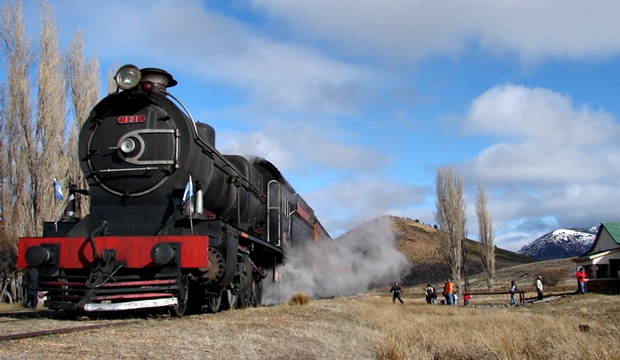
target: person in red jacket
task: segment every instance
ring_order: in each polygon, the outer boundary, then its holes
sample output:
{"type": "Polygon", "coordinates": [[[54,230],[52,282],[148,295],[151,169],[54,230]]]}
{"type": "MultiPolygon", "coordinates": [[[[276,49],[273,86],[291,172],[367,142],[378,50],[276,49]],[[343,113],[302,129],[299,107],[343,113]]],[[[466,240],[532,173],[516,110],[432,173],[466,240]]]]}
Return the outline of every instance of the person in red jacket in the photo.
{"type": "Polygon", "coordinates": [[[472,297],[472,295],[470,294],[465,294],[463,300],[464,298],[464,304],[465,306],[469,306],[470,304],[470,300],[472,297]]]}
{"type": "Polygon", "coordinates": [[[585,272],[582,267],[579,267],[578,270],[575,275],[577,279],[578,283],[578,291],[581,295],[586,293],[586,279],[587,277],[585,272]]]}

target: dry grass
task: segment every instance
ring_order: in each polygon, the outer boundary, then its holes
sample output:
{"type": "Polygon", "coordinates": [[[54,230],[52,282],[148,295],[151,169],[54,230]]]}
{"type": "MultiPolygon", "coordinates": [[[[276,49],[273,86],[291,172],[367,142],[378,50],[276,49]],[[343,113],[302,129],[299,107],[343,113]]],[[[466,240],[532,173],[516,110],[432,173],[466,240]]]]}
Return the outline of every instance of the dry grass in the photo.
{"type": "MultiPolygon", "coordinates": [[[[349,298],[310,301],[304,306],[281,305],[246,309],[215,314],[163,320],[145,319],[136,324],[123,327],[98,329],[83,333],[74,333],[0,343],[0,359],[75,359],[142,359],[165,358],[188,359],[398,359],[577,359],[620,358],[620,346],[616,338],[620,322],[620,296],[587,294],[566,297],[554,302],[513,307],[455,307],[427,305],[421,297],[404,299],[405,305],[393,304],[389,297],[368,295],[349,298]],[[579,331],[579,325],[589,325],[590,332],[579,331]]],[[[48,319],[21,322],[31,326],[45,327],[60,321],[48,319]]],[[[0,334],[8,333],[4,322],[0,328],[0,334]]]]}
{"type": "Polygon", "coordinates": [[[304,293],[300,292],[297,292],[292,294],[289,300],[289,305],[305,305],[309,303],[310,302],[310,298],[304,293]]]}
{"type": "Polygon", "coordinates": [[[580,359],[619,358],[620,346],[613,340],[618,328],[619,315],[615,314],[620,303],[620,298],[600,295],[589,295],[581,298],[576,296],[553,303],[505,308],[474,308],[439,306],[427,306],[426,311],[419,308],[405,312],[397,308],[388,309],[379,316],[373,316],[374,312],[367,313],[366,318],[386,330],[376,341],[377,358],[393,360],[400,359],[580,359]],[[588,311],[591,306],[605,302],[606,311],[588,311]],[[578,326],[588,324],[591,330],[587,333],[581,332],[578,326]]]}

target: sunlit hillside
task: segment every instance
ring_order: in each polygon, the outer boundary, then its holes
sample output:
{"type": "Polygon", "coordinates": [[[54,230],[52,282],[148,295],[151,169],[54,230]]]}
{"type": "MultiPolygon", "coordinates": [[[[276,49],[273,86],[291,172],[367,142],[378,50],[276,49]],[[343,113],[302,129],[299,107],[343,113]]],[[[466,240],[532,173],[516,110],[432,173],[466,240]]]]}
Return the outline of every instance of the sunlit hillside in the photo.
{"type": "MultiPolygon", "coordinates": [[[[407,287],[422,287],[428,283],[440,286],[449,274],[449,269],[440,252],[441,232],[432,226],[410,219],[391,216],[396,248],[408,258],[411,264],[409,273],[403,275],[402,282],[407,287]]],[[[498,288],[505,287],[513,280],[525,285],[532,283],[540,270],[545,269],[559,269],[566,272],[566,282],[571,283],[572,279],[573,263],[568,259],[549,261],[540,261],[500,248],[496,248],[496,268],[495,283],[498,288]]],[[[486,282],[482,274],[478,241],[467,240],[467,258],[466,267],[470,283],[472,288],[486,288],[486,282]]],[[[368,227],[372,227],[383,218],[379,218],[368,222],[349,232],[366,232],[368,227]]],[[[465,277],[465,268],[462,275],[465,277]]]]}

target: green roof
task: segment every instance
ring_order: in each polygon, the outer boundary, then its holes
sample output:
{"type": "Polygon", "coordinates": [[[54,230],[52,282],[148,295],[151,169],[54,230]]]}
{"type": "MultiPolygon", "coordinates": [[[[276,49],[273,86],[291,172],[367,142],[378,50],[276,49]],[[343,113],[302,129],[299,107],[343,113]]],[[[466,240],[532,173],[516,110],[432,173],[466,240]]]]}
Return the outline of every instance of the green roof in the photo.
{"type": "Polygon", "coordinates": [[[602,224],[609,233],[613,239],[617,244],[620,244],[620,222],[604,222],[606,223],[602,223],[602,224]]]}

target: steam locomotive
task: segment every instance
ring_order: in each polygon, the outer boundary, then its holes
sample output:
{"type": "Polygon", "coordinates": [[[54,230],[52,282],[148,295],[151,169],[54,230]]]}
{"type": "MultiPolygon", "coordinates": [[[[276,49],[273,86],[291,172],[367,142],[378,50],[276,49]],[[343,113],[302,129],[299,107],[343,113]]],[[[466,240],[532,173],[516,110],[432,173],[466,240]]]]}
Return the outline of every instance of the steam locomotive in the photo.
{"type": "Polygon", "coordinates": [[[21,237],[18,246],[18,268],[34,269],[38,276],[38,291],[46,293],[45,306],[72,314],[160,309],[172,309],[179,316],[189,312],[209,312],[260,305],[265,281],[277,281],[277,266],[284,262],[287,251],[298,245],[331,239],[311,208],[286,180],[276,166],[264,159],[221,154],[215,147],[215,131],[211,126],[195,121],[185,106],[167,90],[178,84],[172,75],[161,69],[124,65],[115,76],[117,91],[102,99],[93,109],[81,128],[78,154],[81,168],[89,187],[82,190],[71,187],[63,217],[58,222],[45,222],[42,237],[21,237]],[[80,220],[74,215],[75,196],[90,195],[90,213],[80,220]]]}

